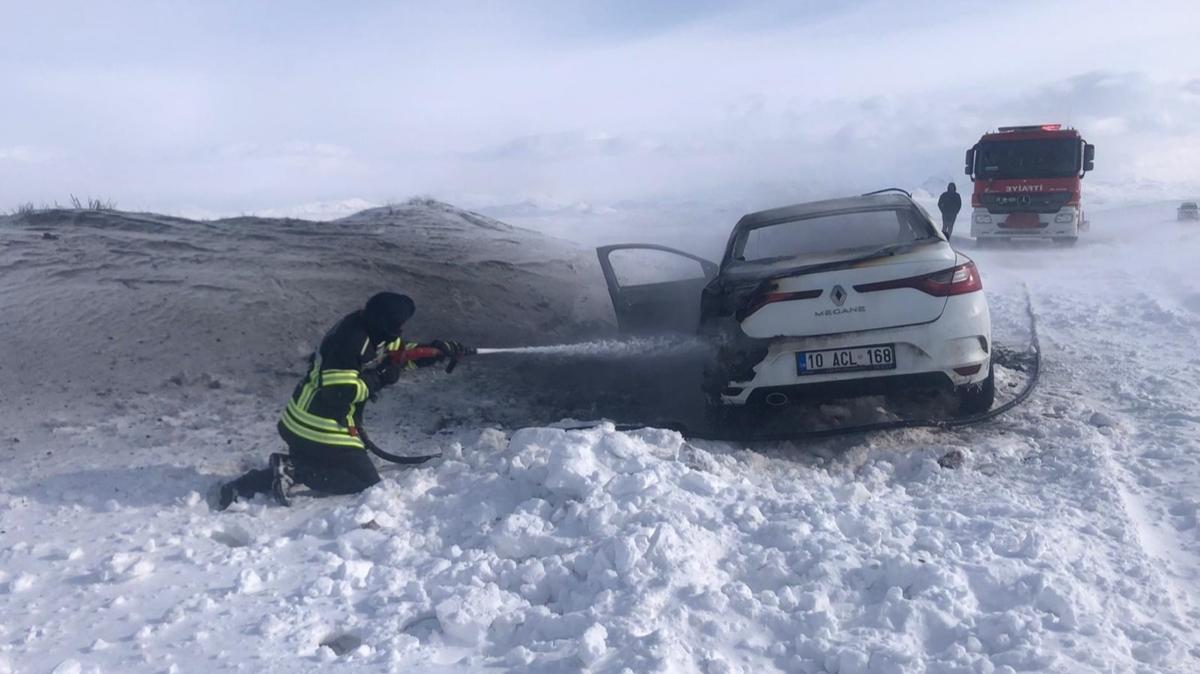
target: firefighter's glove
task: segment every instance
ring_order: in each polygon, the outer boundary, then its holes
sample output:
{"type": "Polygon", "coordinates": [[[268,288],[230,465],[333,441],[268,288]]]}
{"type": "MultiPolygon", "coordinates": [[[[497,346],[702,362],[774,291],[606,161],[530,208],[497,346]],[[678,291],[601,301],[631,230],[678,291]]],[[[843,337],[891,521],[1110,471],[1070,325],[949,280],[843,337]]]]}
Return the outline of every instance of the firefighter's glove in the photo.
{"type": "Polygon", "coordinates": [[[394,384],[399,380],[402,369],[400,366],[386,362],[377,369],[381,386],[389,386],[394,384]]]}
{"type": "Polygon", "coordinates": [[[449,340],[435,340],[430,345],[441,352],[445,358],[452,359],[456,359],[467,353],[466,348],[461,344],[455,341],[449,340]]]}
{"type": "Polygon", "coordinates": [[[368,387],[369,395],[369,399],[374,401],[379,390],[387,386],[393,385],[398,381],[401,372],[402,366],[392,364],[385,361],[384,363],[374,368],[362,372],[361,378],[368,387]]]}
{"type": "Polygon", "coordinates": [[[457,342],[449,340],[436,340],[431,343],[432,347],[440,351],[444,359],[449,361],[445,370],[447,373],[451,373],[456,367],[460,357],[467,354],[468,350],[461,344],[457,342]]]}

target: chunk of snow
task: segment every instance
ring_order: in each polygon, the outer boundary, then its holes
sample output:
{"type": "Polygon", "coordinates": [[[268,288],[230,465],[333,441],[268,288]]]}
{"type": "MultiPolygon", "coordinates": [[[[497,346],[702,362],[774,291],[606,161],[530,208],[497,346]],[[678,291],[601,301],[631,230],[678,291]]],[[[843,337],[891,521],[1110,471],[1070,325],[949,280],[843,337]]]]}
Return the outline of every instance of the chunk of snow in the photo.
{"type": "Polygon", "coordinates": [[[369,560],[345,560],[341,570],[341,578],[348,581],[356,587],[361,587],[365,586],[367,578],[375,564],[369,560]]]}
{"type": "Polygon", "coordinates": [[[585,630],[578,643],[578,656],[585,666],[593,666],[604,656],[608,649],[607,642],[608,632],[604,626],[597,623],[585,630]]]}
{"type": "Polygon", "coordinates": [[[519,597],[501,589],[492,582],[479,587],[469,587],[457,594],[438,603],[435,610],[437,618],[447,638],[462,645],[473,646],[482,642],[495,620],[500,616],[520,606],[524,603],[519,597]]]}
{"type": "Polygon", "coordinates": [[[680,486],[693,493],[703,496],[711,496],[716,494],[718,490],[718,485],[716,479],[709,474],[699,471],[690,471],[683,476],[680,480],[680,486]]]}
{"type": "Polygon", "coordinates": [[[148,559],[136,553],[126,552],[118,552],[109,557],[104,564],[101,574],[102,579],[109,582],[118,582],[131,580],[147,576],[154,571],[155,565],[148,559]]]}
{"type": "Polygon", "coordinates": [[[242,594],[252,594],[260,592],[264,589],[264,584],[262,578],[252,569],[244,569],[239,572],[237,587],[237,593],[242,594]]]}
{"type": "Polygon", "coordinates": [[[9,582],[9,591],[13,593],[18,593],[25,592],[33,588],[37,581],[37,576],[31,573],[26,572],[22,572],[9,582]]]}

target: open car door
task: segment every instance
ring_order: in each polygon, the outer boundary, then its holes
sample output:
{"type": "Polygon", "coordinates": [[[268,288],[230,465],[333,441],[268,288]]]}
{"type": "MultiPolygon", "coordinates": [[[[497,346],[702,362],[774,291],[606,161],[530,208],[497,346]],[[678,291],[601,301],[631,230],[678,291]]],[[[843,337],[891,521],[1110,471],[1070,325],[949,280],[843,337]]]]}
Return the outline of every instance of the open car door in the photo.
{"type": "Polygon", "coordinates": [[[682,251],[654,244],[617,244],[597,248],[598,257],[612,301],[619,328],[622,332],[639,334],[670,333],[695,334],[699,324],[701,290],[718,274],[718,264],[682,251]]]}

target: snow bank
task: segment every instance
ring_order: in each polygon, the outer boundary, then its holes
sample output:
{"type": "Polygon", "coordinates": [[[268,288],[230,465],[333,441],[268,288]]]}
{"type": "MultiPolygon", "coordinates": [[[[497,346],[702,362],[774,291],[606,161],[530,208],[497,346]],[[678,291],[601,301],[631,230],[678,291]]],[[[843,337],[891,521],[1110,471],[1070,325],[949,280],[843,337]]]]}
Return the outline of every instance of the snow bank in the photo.
{"type": "MultiPolygon", "coordinates": [[[[984,474],[939,470],[939,448],[901,453],[863,448],[837,460],[772,457],[720,445],[696,446],[670,430],[621,432],[604,425],[583,431],[532,427],[511,434],[485,430],[434,467],[390,472],[384,482],[361,496],[334,501],[302,500],[290,512],[257,503],[220,516],[192,512],[192,522],[221,522],[220,544],[199,545],[205,536],[179,531],[193,557],[124,577],[127,581],[170,572],[212,587],[229,577],[231,594],[212,605],[203,592],[182,602],[183,613],[216,611],[203,641],[184,646],[245,642],[244,626],[268,639],[255,642],[254,651],[320,662],[338,659],[367,670],[428,671],[453,663],[468,670],[544,667],[550,670],[758,672],[1071,671],[1103,667],[1105,657],[1164,666],[1184,653],[1185,643],[1142,622],[1145,637],[1130,636],[1134,604],[1094,593],[1088,583],[1122,578],[1109,562],[1062,537],[1068,530],[1036,520],[1043,514],[1022,490],[999,490],[981,502],[978,490],[995,488],[984,474]],[[1111,642],[1114,650],[1097,654],[1080,645],[1111,642]]],[[[151,622],[144,637],[149,643],[161,634],[151,622]]],[[[119,566],[133,569],[135,557],[123,557],[119,566]]]]}

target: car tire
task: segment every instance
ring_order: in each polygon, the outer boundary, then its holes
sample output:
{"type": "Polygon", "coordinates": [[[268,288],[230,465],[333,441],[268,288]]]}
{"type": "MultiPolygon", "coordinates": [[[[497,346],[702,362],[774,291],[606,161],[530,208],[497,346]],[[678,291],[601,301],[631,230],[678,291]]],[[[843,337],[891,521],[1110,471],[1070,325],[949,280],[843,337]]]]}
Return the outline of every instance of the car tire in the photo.
{"type": "Polygon", "coordinates": [[[994,365],[989,363],[988,377],[982,382],[959,387],[956,391],[958,400],[958,415],[965,417],[973,416],[985,413],[990,410],[995,400],[995,386],[994,365]]]}
{"type": "Polygon", "coordinates": [[[1078,242],[1078,237],[1054,237],[1053,239],[1054,243],[1060,246],[1067,247],[1073,246],[1078,242]]]}

